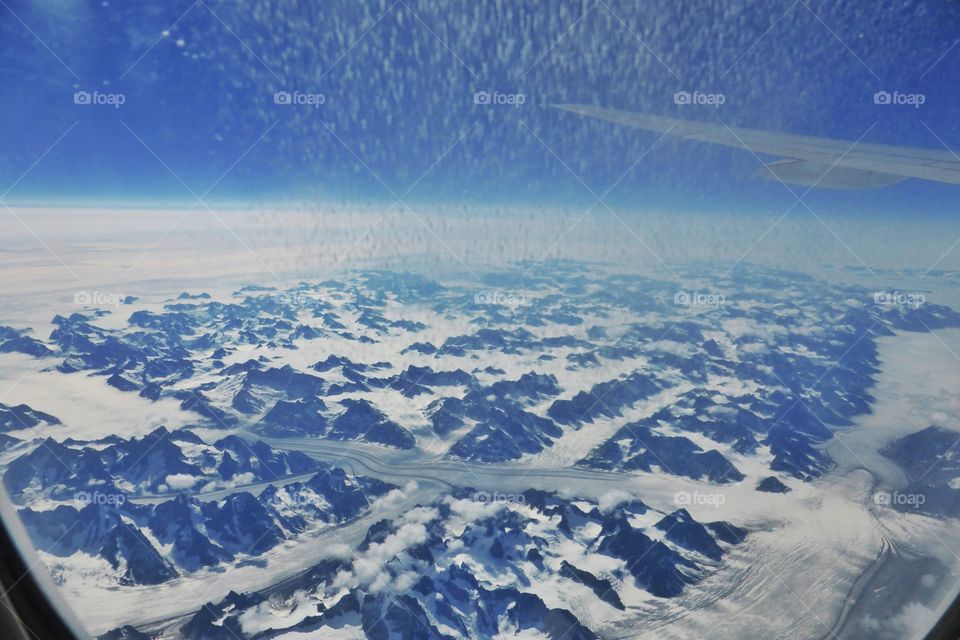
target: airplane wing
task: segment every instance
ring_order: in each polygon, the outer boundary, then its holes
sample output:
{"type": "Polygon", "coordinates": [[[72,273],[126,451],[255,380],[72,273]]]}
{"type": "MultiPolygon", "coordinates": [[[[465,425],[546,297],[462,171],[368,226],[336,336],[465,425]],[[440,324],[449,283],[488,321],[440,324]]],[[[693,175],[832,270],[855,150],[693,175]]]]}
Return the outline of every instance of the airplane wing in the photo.
{"type": "Polygon", "coordinates": [[[894,146],[771,132],[745,128],[733,128],[720,124],[682,120],[588,105],[560,104],[556,108],[622,125],[701,142],[706,142],[749,150],[756,154],[779,156],[784,159],[762,165],[757,172],[758,176],[791,184],[840,189],[862,189],[882,187],[910,177],[960,185],[960,158],[948,151],[894,146]]]}

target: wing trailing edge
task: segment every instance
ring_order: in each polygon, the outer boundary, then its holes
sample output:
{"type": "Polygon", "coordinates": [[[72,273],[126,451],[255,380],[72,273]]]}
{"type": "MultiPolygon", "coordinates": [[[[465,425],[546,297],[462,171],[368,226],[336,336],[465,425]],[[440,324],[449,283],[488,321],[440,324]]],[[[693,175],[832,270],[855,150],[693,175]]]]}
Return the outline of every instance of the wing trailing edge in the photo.
{"type": "Polygon", "coordinates": [[[761,165],[756,174],[764,178],[803,186],[841,189],[868,189],[886,186],[908,178],[914,178],[960,185],[960,158],[951,152],[931,149],[904,147],[763,131],[755,129],[735,128],[722,124],[676,119],[589,105],[561,104],[553,106],[559,109],[621,125],[659,133],[693,141],[704,142],[748,150],[753,153],[779,156],[782,160],[761,165]]]}

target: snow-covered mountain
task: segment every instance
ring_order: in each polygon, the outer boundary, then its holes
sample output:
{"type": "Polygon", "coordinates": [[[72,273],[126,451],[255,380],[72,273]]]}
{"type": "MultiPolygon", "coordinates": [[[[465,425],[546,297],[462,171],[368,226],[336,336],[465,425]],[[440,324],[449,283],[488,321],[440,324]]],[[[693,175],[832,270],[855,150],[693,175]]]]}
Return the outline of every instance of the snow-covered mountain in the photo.
{"type": "Polygon", "coordinates": [[[259,441],[251,443],[236,435],[226,436],[209,445],[188,429],[179,429],[173,432],[161,427],[140,438],[125,439],[114,436],[96,442],[58,441],[49,437],[39,442],[33,449],[10,462],[3,474],[4,486],[15,501],[24,505],[42,499],[67,500],[83,500],[86,493],[95,492],[131,497],[153,494],[169,494],[185,490],[205,492],[260,482],[277,481],[290,476],[317,471],[319,463],[298,451],[278,451],[259,441]]]}
{"type": "Polygon", "coordinates": [[[900,510],[911,511],[949,517],[960,517],[960,438],[960,433],[933,425],[922,430],[907,435],[888,444],[881,452],[905,470],[909,479],[908,484],[900,489],[892,492],[884,492],[877,495],[878,502],[900,510]]]}
{"type": "MultiPolygon", "coordinates": [[[[960,325],[960,314],[940,305],[891,305],[866,289],[744,266],[721,276],[704,268],[679,270],[684,286],[576,262],[520,263],[472,278],[440,282],[412,273],[372,269],[282,289],[251,284],[229,295],[185,292],[169,300],[129,300],[119,318],[91,309],[55,316],[48,339],[26,329],[0,328],[0,347],[41,364],[45,375],[97,386],[137,407],[176,411],[177,428],[61,435],[72,427],[69,415],[24,405],[0,405],[0,444],[4,483],[56,579],[74,591],[159,586],[167,618],[182,617],[179,633],[188,638],[308,637],[319,632],[372,638],[601,637],[618,634],[650,611],[662,611],[726,567],[731,554],[750,559],[752,532],[735,508],[728,519],[709,515],[727,497],[773,501],[766,529],[777,526],[776,510],[817,503],[809,488],[835,466],[829,450],[836,432],[873,410],[879,339],[960,325]],[[243,575],[228,598],[189,612],[177,609],[179,584],[203,584],[221,575],[243,575]],[[264,589],[255,569],[276,583],[264,589]],[[335,544],[324,535],[350,532],[335,544]]],[[[884,450],[930,498],[922,512],[955,516],[960,470],[950,463],[925,476],[922,467],[951,457],[950,433],[930,428],[884,450]]],[[[151,622],[130,619],[108,637],[137,637],[151,622]]]]}
{"type": "Polygon", "coordinates": [[[85,493],[86,506],[61,504],[47,510],[21,509],[20,515],[37,548],[56,558],[64,558],[64,568],[82,557],[105,560],[111,568],[107,576],[115,578],[120,585],[157,584],[171,579],[180,574],[260,555],[285,542],[305,533],[348,521],[371,508],[375,501],[397,488],[374,478],[349,476],[340,468],[324,467],[307,480],[271,486],[257,495],[244,491],[229,494],[221,498],[204,501],[184,493],[156,504],[140,504],[124,500],[124,494],[85,493]]]}
{"type": "Polygon", "coordinates": [[[189,640],[235,637],[308,637],[337,630],[346,637],[352,632],[370,638],[485,638],[514,635],[555,638],[600,638],[598,631],[625,617],[628,602],[633,609],[649,598],[672,598],[713,570],[728,550],[744,541],[747,533],[726,522],[699,523],[682,509],[666,514],[655,512],[638,500],[600,507],[583,499],[563,499],[552,493],[532,491],[492,500],[484,494],[462,490],[429,505],[416,506],[395,520],[383,520],[370,527],[352,559],[330,559],[319,563],[279,592],[231,594],[223,602],[206,604],[180,629],[189,640]]]}

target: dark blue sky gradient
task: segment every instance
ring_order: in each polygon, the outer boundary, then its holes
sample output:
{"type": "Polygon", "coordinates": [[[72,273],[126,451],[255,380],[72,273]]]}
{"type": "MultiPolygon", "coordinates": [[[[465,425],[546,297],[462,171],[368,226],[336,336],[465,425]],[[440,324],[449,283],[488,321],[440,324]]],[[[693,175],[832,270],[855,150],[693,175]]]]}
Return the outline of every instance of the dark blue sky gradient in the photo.
{"type": "MultiPolygon", "coordinates": [[[[856,139],[873,126],[865,141],[943,149],[940,141],[960,151],[960,45],[960,4],[943,2],[854,3],[773,1],[631,2],[620,0],[553,2],[528,0],[264,2],[34,2],[6,0],[0,8],[0,80],[4,94],[0,106],[0,193],[14,183],[65,131],[69,131],[5,197],[6,202],[79,204],[144,203],[160,206],[190,201],[227,174],[205,198],[210,203],[331,201],[390,202],[405,191],[423,176],[403,199],[409,203],[589,206],[597,195],[607,190],[658,137],[548,109],[547,103],[580,102],[786,132],[856,139]],[[727,102],[719,109],[674,105],[673,93],[680,89],[724,93],[727,102]],[[318,108],[273,104],[275,90],[323,93],[327,102],[318,108]],[[925,94],[921,108],[874,105],[877,90],[925,94]],[[74,105],[76,90],[123,93],[122,107],[74,105]],[[525,94],[522,107],[473,104],[477,90],[525,94]]],[[[748,152],[665,139],[612,190],[606,200],[621,209],[665,208],[696,211],[774,211],[793,201],[782,185],[751,177],[759,162],[748,152]]],[[[909,180],[887,189],[864,193],[813,192],[807,199],[815,208],[869,214],[952,214],[957,209],[957,187],[909,180]]]]}

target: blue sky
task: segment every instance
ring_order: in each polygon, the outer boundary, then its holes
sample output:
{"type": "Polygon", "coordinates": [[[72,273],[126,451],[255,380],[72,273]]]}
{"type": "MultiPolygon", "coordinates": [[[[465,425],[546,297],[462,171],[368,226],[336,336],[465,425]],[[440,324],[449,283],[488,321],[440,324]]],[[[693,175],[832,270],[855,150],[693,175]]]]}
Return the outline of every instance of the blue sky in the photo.
{"type": "MultiPolygon", "coordinates": [[[[901,2],[891,9],[866,3],[721,1],[703,2],[588,0],[572,2],[379,0],[302,3],[56,1],[40,3],[6,1],[0,8],[0,78],[5,94],[0,106],[0,179],[7,203],[190,203],[196,194],[216,203],[334,201],[390,202],[400,194],[409,203],[587,206],[616,183],[605,200],[622,210],[664,208],[695,211],[766,212],[784,208],[794,199],[781,185],[751,177],[758,160],[746,152],[669,140],[643,155],[658,136],[582,119],[544,106],[555,102],[584,102],[653,113],[796,133],[856,139],[870,128],[866,141],[960,150],[960,7],[950,2],[901,2]],[[672,96],[679,90],[724,94],[723,106],[676,106],[672,96]],[[873,94],[882,90],[924,95],[921,107],[874,105],[873,94]],[[324,96],[320,106],[274,104],[276,91],[324,96]],[[74,104],[78,92],[122,95],[122,106],[74,104]],[[477,91],[523,96],[523,105],[475,103],[477,91]]],[[[910,181],[866,194],[815,191],[807,199],[817,210],[937,216],[955,210],[955,187],[910,181]]]]}

